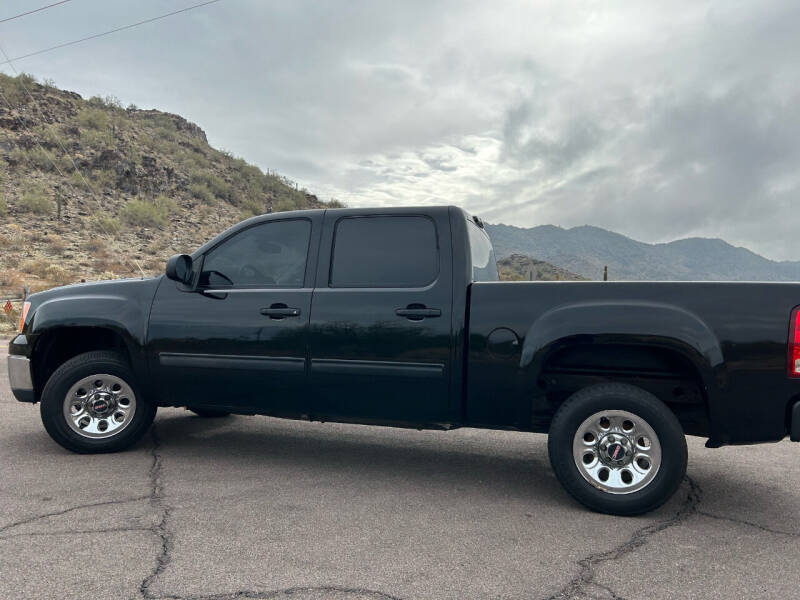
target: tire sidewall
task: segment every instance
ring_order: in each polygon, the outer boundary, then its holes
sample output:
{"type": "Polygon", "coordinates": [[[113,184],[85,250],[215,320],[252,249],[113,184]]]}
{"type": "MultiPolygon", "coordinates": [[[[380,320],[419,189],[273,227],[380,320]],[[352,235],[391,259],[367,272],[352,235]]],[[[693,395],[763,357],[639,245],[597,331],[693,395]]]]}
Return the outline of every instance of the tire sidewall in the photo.
{"type": "Polygon", "coordinates": [[[135,443],[142,435],[152,422],[155,412],[155,407],[146,402],[137,383],[133,372],[124,360],[116,354],[105,352],[95,352],[78,356],[66,362],[54,372],[48,381],[42,393],[40,411],[44,426],[53,439],[67,449],[81,453],[98,453],[119,451],[135,443]],[[131,422],[118,434],[107,438],[95,439],[83,437],[69,427],[63,412],[63,404],[66,396],[72,386],[80,379],[100,373],[106,373],[123,379],[132,389],[136,399],[136,409],[131,422]]]}
{"type": "Polygon", "coordinates": [[[618,515],[636,515],[655,509],[671,497],[679,486],[685,474],[687,461],[687,452],[685,435],[676,417],[659,399],[642,389],[625,385],[601,385],[578,392],[565,402],[554,418],[549,432],[548,447],[552,466],[561,483],[573,497],[593,510],[618,515]],[[661,447],[661,463],[657,474],[650,484],[638,491],[627,494],[613,494],[600,490],[585,479],[574,461],[572,449],[574,435],[585,419],[596,413],[614,410],[627,411],[645,420],[655,431],[661,447]]]}

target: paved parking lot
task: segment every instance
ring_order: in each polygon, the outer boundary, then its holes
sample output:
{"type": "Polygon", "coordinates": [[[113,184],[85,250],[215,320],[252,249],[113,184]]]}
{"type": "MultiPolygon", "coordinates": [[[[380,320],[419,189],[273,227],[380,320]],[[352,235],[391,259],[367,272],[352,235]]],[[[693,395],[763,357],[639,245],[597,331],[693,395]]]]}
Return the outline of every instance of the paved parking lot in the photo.
{"type": "Polygon", "coordinates": [[[284,421],[255,416],[205,420],[179,409],[161,410],[151,434],[134,449],[117,455],[77,456],[52,443],[39,422],[38,407],[16,403],[8,390],[4,353],[0,357],[0,598],[94,598],[197,599],[271,598],[299,600],[629,598],[797,598],[800,590],[800,443],[705,450],[700,440],[690,439],[690,478],[671,502],[654,514],[632,519],[591,514],[571,500],[554,479],[546,458],[546,436],[464,429],[447,433],[284,421]]]}

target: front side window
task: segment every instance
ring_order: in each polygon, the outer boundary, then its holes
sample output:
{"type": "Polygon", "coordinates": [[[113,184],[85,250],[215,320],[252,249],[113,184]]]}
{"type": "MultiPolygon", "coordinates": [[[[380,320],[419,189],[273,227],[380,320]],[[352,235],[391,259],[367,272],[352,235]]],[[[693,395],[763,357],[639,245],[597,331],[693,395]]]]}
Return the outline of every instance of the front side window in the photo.
{"type": "Polygon", "coordinates": [[[497,265],[493,248],[488,236],[485,231],[477,226],[472,220],[467,220],[467,227],[471,254],[472,270],[472,281],[476,282],[487,281],[495,281],[499,280],[497,265]]]}
{"type": "Polygon", "coordinates": [[[311,228],[311,223],[307,218],[263,223],[243,230],[206,253],[199,284],[204,287],[226,286],[299,288],[303,287],[311,228]]]}
{"type": "Polygon", "coordinates": [[[436,228],[434,222],[427,216],[399,216],[346,217],[336,222],[329,285],[333,287],[393,287],[404,288],[423,287],[432,283],[439,274],[439,254],[436,228]]]}

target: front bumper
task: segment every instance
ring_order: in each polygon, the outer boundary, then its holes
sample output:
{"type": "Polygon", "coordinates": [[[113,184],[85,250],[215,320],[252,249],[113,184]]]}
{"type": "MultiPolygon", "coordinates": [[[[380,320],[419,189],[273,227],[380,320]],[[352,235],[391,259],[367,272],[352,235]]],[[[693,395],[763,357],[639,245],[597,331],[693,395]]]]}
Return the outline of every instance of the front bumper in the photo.
{"type": "Polygon", "coordinates": [[[18,401],[31,403],[35,402],[35,396],[32,378],[30,360],[25,356],[8,355],[8,372],[10,385],[12,392],[18,401]]]}

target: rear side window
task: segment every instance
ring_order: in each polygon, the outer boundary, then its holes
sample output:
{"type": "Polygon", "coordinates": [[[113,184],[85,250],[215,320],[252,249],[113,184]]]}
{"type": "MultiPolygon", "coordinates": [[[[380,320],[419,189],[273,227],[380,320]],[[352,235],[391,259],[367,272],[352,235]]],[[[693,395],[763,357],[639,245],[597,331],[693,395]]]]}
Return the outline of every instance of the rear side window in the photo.
{"type": "Polygon", "coordinates": [[[439,269],[439,254],[435,224],[430,218],[421,216],[344,217],[336,223],[329,283],[331,287],[424,287],[436,279],[439,269]]]}
{"type": "Polygon", "coordinates": [[[472,270],[472,281],[476,282],[487,281],[495,281],[499,280],[497,265],[494,251],[488,236],[484,230],[479,228],[473,221],[467,220],[467,227],[471,254],[472,270]]]}

